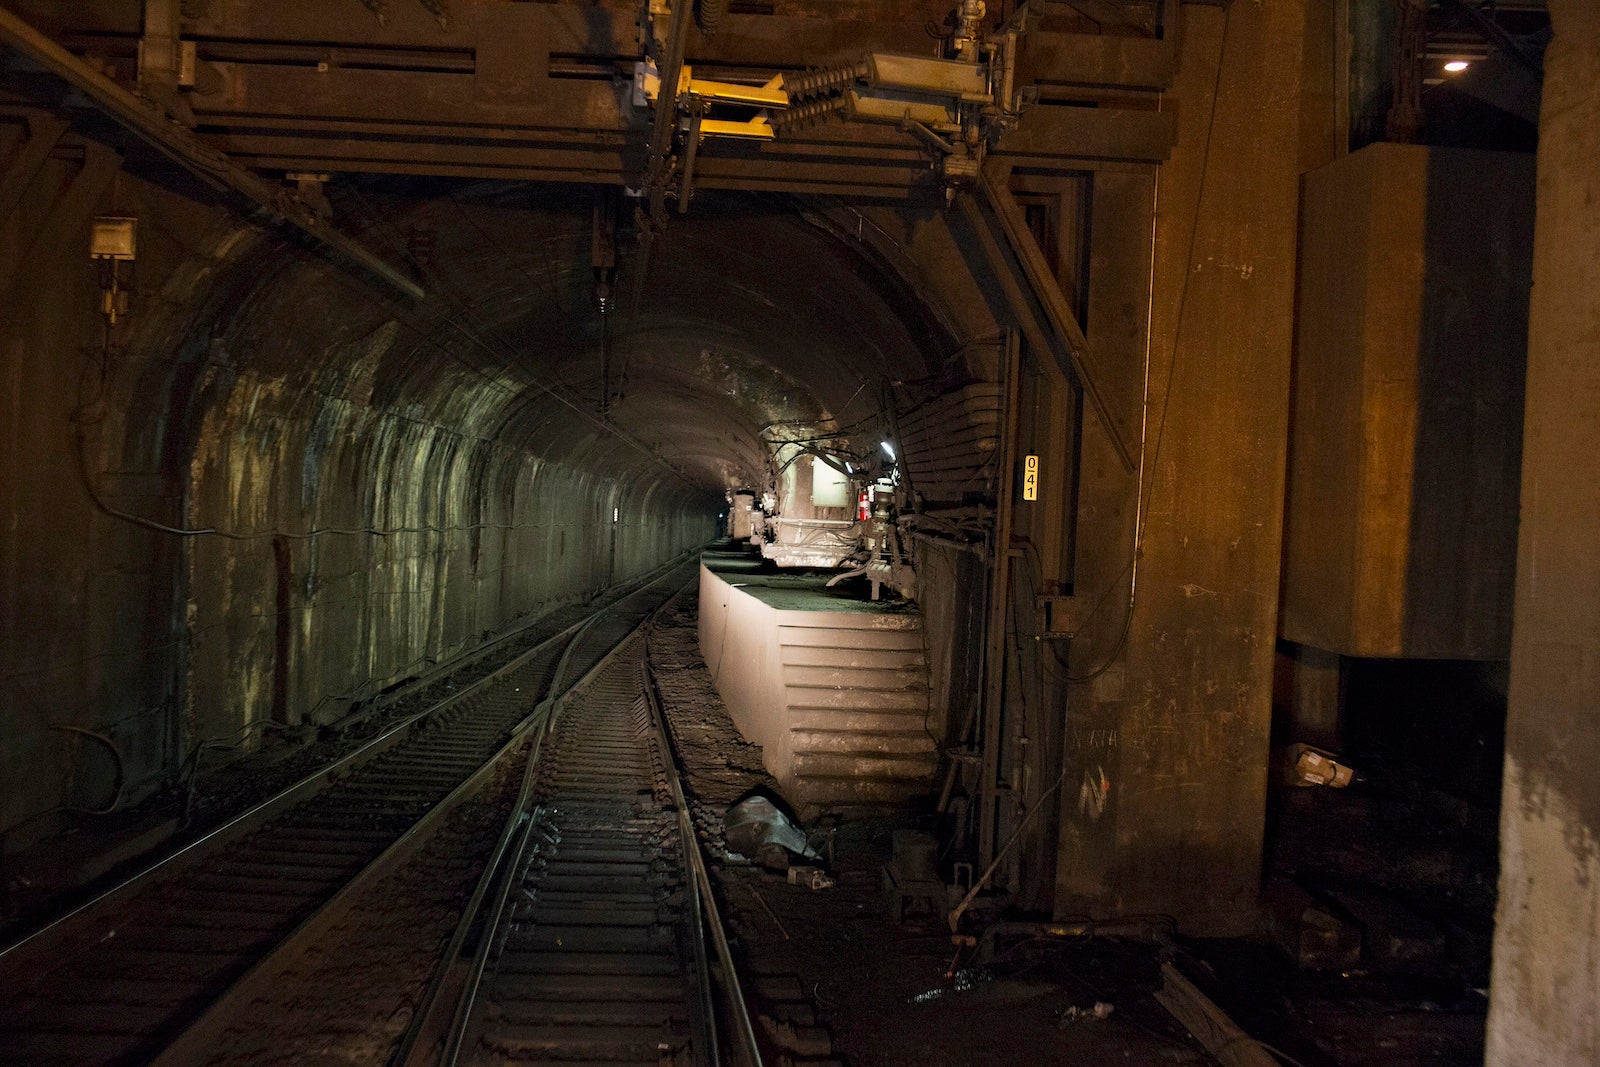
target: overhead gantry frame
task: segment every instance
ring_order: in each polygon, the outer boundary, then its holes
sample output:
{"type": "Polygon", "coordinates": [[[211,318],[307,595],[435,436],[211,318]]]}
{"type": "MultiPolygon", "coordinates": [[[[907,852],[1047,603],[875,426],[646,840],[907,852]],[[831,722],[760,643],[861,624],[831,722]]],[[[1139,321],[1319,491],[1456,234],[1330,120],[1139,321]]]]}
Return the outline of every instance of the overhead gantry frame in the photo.
{"type": "Polygon", "coordinates": [[[77,58],[15,14],[0,7],[0,42],[33,60],[87,96],[99,108],[213,188],[242,195],[274,220],[287,223],[319,244],[368,271],[411,299],[423,300],[425,291],[402,271],[352,239],[332,228],[316,209],[282,186],[276,186],[199,141],[193,134],[167,119],[157,108],[77,58]]]}

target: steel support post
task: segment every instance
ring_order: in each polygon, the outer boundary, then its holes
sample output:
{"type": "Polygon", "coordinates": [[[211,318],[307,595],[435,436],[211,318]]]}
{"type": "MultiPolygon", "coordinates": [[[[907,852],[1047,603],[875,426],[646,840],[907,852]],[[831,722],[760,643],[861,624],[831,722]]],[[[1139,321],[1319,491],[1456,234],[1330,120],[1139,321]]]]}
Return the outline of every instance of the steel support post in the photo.
{"type": "Polygon", "coordinates": [[[1010,544],[1014,518],[1015,473],[1020,405],[1021,345],[1016,330],[1007,331],[1002,385],[1003,405],[1000,463],[997,480],[996,517],[985,636],[982,744],[979,789],[978,859],[980,868],[987,869],[997,855],[1000,805],[1010,790],[1000,784],[1000,757],[1005,689],[1007,626],[1010,603],[1010,544]]]}
{"type": "Polygon", "coordinates": [[[1109,405],[1092,366],[1092,352],[1044,256],[1029,231],[1020,206],[1005,185],[1008,168],[986,167],[980,178],[981,197],[965,196],[957,199],[965,218],[976,232],[981,250],[990,264],[1016,322],[1032,346],[1052,358],[1041,361],[1080,390],[1100,420],[1125,471],[1131,473],[1135,466],[1125,431],[1109,405]]]}

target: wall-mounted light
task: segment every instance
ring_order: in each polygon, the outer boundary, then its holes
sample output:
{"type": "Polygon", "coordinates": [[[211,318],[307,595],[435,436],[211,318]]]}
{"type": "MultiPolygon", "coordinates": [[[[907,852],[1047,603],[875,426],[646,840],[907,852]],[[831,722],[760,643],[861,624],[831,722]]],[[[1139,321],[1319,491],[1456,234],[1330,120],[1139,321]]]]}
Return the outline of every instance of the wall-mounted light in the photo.
{"type": "Polygon", "coordinates": [[[120,268],[123,263],[132,263],[136,257],[136,218],[121,216],[99,216],[92,221],[90,251],[91,259],[100,266],[101,310],[109,326],[116,326],[119,317],[126,317],[129,305],[128,294],[120,268]]]}
{"type": "Polygon", "coordinates": [[[91,232],[91,257],[98,260],[131,261],[135,259],[136,249],[136,217],[100,216],[93,220],[91,232]]]}
{"type": "Polygon", "coordinates": [[[1454,60],[1444,64],[1444,70],[1453,73],[1458,73],[1467,69],[1470,65],[1469,61],[1459,60],[1454,60]]]}
{"type": "Polygon", "coordinates": [[[896,460],[896,454],[894,449],[888,441],[881,442],[881,447],[891,460],[896,460]]]}

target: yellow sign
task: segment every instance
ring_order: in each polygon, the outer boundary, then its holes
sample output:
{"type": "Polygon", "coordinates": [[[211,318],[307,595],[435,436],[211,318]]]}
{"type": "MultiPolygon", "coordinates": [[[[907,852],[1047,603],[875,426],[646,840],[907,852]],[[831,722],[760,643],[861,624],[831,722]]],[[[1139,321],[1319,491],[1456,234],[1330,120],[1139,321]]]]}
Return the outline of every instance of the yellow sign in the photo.
{"type": "Polygon", "coordinates": [[[1023,487],[1023,498],[1027,501],[1034,501],[1038,500],[1039,482],[1039,458],[1036,454],[1025,456],[1023,487]]]}

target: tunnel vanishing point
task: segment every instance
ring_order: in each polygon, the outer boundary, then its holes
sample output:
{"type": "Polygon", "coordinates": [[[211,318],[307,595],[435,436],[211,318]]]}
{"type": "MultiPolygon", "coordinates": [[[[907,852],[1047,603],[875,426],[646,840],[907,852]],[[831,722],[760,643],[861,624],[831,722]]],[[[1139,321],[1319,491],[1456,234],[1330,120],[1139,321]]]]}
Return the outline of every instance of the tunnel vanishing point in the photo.
{"type": "Polygon", "coordinates": [[[1587,0],[1503,5],[1547,20],[1532,104],[1501,40],[1451,88],[1429,49],[1391,63],[1398,31],[1453,5],[1389,0],[654,1],[346,0],[3,0],[0,18],[0,828],[7,855],[147,802],[243,754],[300,742],[515,625],[594,598],[736,531],[779,563],[853,569],[915,604],[927,639],[930,725],[940,754],[925,792],[961,798],[980,868],[1029,915],[1170,916],[1185,934],[1238,936],[1256,925],[1272,746],[1296,739],[1338,748],[1341,678],[1363,660],[1508,664],[1488,1063],[1576,1065],[1600,1056],[1600,327],[1600,10],[1587,0]],[[1538,144],[1496,141],[1481,116],[1517,110],[1538,144]]]}

